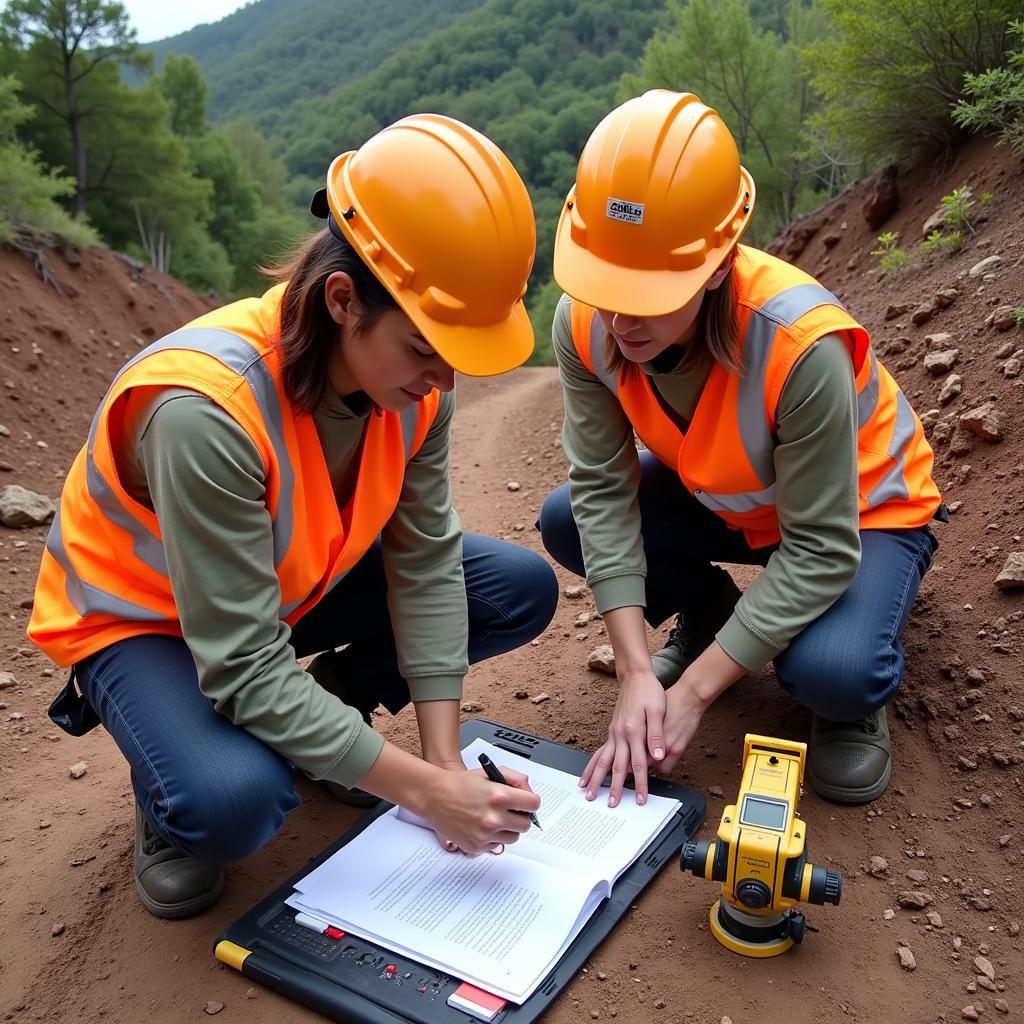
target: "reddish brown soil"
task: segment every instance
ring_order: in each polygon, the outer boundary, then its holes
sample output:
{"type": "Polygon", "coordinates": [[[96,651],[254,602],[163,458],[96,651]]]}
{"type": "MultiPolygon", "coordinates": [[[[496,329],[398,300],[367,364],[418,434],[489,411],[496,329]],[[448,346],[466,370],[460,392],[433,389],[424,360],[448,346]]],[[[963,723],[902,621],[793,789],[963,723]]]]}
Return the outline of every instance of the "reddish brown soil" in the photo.
{"type": "MultiPolygon", "coordinates": [[[[978,141],[937,172],[921,166],[898,177],[904,206],[885,226],[913,244],[939,198],[960,184],[995,193],[976,236],[956,254],[922,260],[892,280],[880,280],[861,210],[867,186],[855,187],[809,221],[819,227],[798,261],[834,288],[873,332],[878,347],[921,413],[935,406],[941,382],[922,367],[926,334],[949,331],[960,349],[964,393],[942,411],[966,411],[993,395],[1005,418],[1005,440],[956,457],[938,445],[937,475],[948,502],[962,502],[949,525],[937,528],[943,544],[905,633],[908,675],[890,718],[895,754],[894,784],[876,804],[859,808],[832,807],[809,792],[802,803],[815,859],[847,875],[841,906],[809,909],[810,922],[822,929],[791,954],[766,962],[739,958],[716,945],[705,924],[714,887],[667,867],[548,1015],[553,1024],[607,1019],[778,1024],[814,1020],[955,1021],[970,1003],[988,1020],[1024,1018],[1021,885],[1024,590],[999,591],[993,580],[1024,531],[1024,378],[1005,379],[994,354],[1010,338],[1024,346],[1024,331],[998,332],[982,322],[997,304],[1024,305],[1024,272],[1016,201],[1023,183],[1018,161],[978,141]],[[955,302],[920,329],[905,315],[885,323],[887,306],[926,302],[947,285],[959,289],[955,302]],[[912,889],[930,893],[943,927],[897,905],[897,893],[912,889]],[[998,991],[969,990],[981,946],[995,968],[998,991]],[[994,280],[970,279],[966,270],[990,253],[1004,257],[994,280]],[[917,970],[900,968],[899,943],[912,948],[917,970]],[[887,878],[869,874],[871,856],[887,858],[887,878]],[[966,669],[981,669],[985,683],[969,687],[966,669]],[[924,871],[925,881],[908,881],[907,871],[924,871]]],[[[0,666],[18,679],[0,697],[0,1014],[10,1021],[180,1021],[204,1019],[208,999],[225,1004],[218,1019],[258,1024],[319,1018],[217,964],[209,951],[212,937],[356,819],[312,784],[299,783],[306,800],[273,843],[231,869],[225,898],[194,921],[162,922],[142,911],[131,880],[132,800],[124,762],[102,729],[75,741],[50,726],[44,711],[61,678],[25,641],[24,630],[45,529],[0,530],[0,666]],[[68,767],[85,759],[88,773],[74,781],[68,767]]],[[[64,298],[45,288],[19,254],[0,253],[4,319],[0,327],[0,424],[0,485],[15,483],[55,496],[111,373],[139,345],[199,313],[207,305],[166,278],[164,294],[145,281],[132,285],[125,266],[110,254],[90,251],[76,268],[50,255],[64,298]]],[[[559,443],[560,397],[554,370],[528,369],[495,381],[461,381],[454,457],[457,503],[467,527],[538,547],[532,523],[543,496],[566,476],[559,443]]],[[[483,706],[476,714],[592,750],[599,743],[614,700],[614,683],[586,670],[586,654],[603,639],[599,621],[577,630],[573,619],[592,605],[586,596],[563,602],[541,642],[470,672],[465,697],[483,706]],[[546,704],[515,699],[516,690],[550,693],[546,704]]],[[[714,785],[733,796],[745,731],[805,738],[808,716],[781,695],[769,670],[741,682],[712,709],[675,778],[705,791],[714,785]]],[[[416,750],[412,714],[376,719],[386,736],[416,750]]],[[[716,826],[724,800],[710,796],[705,834],[716,826]]]]}

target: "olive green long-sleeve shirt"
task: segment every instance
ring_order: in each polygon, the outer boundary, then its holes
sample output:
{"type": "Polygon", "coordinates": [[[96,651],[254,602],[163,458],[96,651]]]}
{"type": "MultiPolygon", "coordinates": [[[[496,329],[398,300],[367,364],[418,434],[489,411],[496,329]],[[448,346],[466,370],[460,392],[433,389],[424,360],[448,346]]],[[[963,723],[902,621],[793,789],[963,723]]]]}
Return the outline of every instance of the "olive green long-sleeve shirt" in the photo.
{"type": "MultiPolygon", "coordinates": [[[[274,564],[270,515],[265,503],[263,459],[245,431],[222,407],[191,390],[169,389],[132,398],[128,410],[123,468],[128,490],[136,499],[154,509],[160,521],[171,582],[183,632],[197,666],[200,688],[233,723],[242,726],[310,775],[353,786],[375,762],[384,741],[359,715],[301,668],[289,643],[291,628],[279,618],[280,592],[274,564]]],[[[461,527],[451,504],[448,445],[455,395],[442,395],[437,418],[407,470],[397,508],[382,532],[382,553],[399,665],[414,700],[459,699],[467,668],[468,621],[462,565],[461,527]]],[[[345,504],[354,484],[362,435],[372,409],[361,392],[346,402],[331,391],[313,415],[338,502],[345,504]]]]}
{"type": "MultiPolygon", "coordinates": [[[[825,335],[804,354],[786,381],[777,408],[776,500],[782,540],[764,570],[745,592],[716,638],[727,654],[750,671],[756,671],[787,647],[794,637],[836,601],[851,583],[860,561],[856,398],[852,362],[841,338],[825,335]]],[[[600,612],[624,606],[644,606],[646,569],[638,502],[639,464],[631,425],[617,398],[583,365],[572,341],[568,297],[562,296],[554,317],[553,342],[559,366],[565,407],[563,445],[570,463],[571,502],[582,545],[588,581],[600,612]]],[[[663,401],[685,423],[691,419],[706,380],[708,366],[692,372],[678,366],[666,372],[646,363],[642,366],[663,401]]]]}

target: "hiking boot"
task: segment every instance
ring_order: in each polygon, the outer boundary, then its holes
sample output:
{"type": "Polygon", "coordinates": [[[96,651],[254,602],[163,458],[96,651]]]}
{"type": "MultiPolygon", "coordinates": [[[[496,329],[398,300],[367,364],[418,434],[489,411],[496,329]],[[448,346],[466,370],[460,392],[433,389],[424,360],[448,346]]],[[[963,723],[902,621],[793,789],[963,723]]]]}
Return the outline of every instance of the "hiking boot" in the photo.
{"type": "Polygon", "coordinates": [[[678,614],[664,647],[652,655],[654,674],[665,689],[675,684],[689,665],[711,644],[715,636],[731,615],[741,592],[726,571],[718,569],[709,592],[702,594],[705,603],[700,607],[687,610],[678,614]]]}
{"type": "MultiPolygon", "coordinates": [[[[373,728],[372,713],[378,703],[374,697],[365,698],[355,695],[346,687],[343,674],[337,670],[336,660],[339,656],[338,652],[326,651],[314,658],[307,670],[321,686],[350,706],[355,707],[360,713],[365,723],[373,728]]],[[[333,781],[323,780],[324,785],[331,796],[339,802],[349,806],[365,808],[378,804],[379,798],[358,788],[349,788],[333,781]]]]}
{"type": "Polygon", "coordinates": [[[224,889],[224,872],[221,866],[200,861],[174,848],[155,832],[136,800],[135,814],[134,874],[137,890],[143,904],[149,912],[160,918],[170,919],[181,918],[200,913],[216,902],[224,889]]]}
{"type": "Polygon", "coordinates": [[[810,784],[819,795],[831,801],[853,804],[867,803],[877,799],[885,791],[891,776],[891,748],[885,707],[862,719],[851,722],[836,722],[814,715],[808,747],[807,777],[810,784]]]}

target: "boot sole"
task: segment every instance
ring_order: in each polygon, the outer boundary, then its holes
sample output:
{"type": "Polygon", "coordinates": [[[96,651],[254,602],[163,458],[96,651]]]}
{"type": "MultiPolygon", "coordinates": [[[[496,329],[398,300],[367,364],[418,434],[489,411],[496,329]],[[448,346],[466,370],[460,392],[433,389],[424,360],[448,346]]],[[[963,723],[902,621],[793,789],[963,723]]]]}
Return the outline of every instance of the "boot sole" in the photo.
{"type": "Polygon", "coordinates": [[[882,795],[890,782],[892,768],[891,759],[886,765],[885,771],[880,779],[870,786],[861,788],[838,787],[820,782],[816,777],[812,767],[808,766],[807,778],[812,788],[822,797],[833,802],[847,804],[860,804],[872,802],[882,795]]]}
{"type": "Polygon", "coordinates": [[[168,904],[157,901],[148,895],[136,877],[136,888],[141,901],[146,909],[153,915],[162,919],[178,919],[196,915],[211,907],[222,895],[224,888],[224,876],[222,872],[217,885],[210,891],[187,901],[168,904]]]}

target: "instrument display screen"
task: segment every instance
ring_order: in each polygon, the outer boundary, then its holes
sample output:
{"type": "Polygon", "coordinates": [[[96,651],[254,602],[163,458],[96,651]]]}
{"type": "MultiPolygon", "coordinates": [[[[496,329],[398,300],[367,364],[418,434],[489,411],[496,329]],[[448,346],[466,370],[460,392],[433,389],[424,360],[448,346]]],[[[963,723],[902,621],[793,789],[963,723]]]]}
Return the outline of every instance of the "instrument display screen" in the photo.
{"type": "Polygon", "coordinates": [[[770,799],[748,794],[744,796],[740,818],[741,824],[781,831],[785,829],[788,806],[788,801],[770,799]]]}

